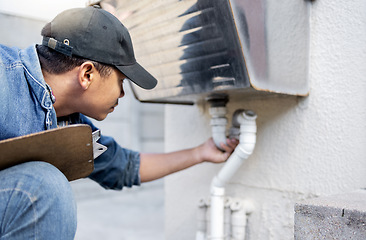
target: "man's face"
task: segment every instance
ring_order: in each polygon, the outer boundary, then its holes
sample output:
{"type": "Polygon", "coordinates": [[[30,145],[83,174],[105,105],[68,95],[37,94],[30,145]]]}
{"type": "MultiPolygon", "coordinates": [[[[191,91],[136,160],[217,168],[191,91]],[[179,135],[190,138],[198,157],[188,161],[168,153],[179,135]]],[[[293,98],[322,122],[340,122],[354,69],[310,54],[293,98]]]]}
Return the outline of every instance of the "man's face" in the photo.
{"type": "Polygon", "coordinates": [[[87,90],[85,94],[88,94],[87,99],[86,108],[82,113],[97,120],[102,120],[106,118],[108,114],[114,111],[114,109],[118,104],[118,99],[124,97],[123,83],[125,76],[121,72],[116,69],[113,69],[112,73],[105,77],[101,77],[99,73],[93,76],[94,78],[87,90]]]}

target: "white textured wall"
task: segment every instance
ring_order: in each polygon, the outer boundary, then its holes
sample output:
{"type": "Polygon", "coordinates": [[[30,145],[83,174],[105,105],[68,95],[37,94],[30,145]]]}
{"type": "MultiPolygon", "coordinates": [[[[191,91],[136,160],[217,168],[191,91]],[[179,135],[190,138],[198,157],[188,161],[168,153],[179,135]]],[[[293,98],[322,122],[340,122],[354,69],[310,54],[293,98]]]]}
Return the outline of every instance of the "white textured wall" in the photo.
{"type": "Polygon", "coordinates": [[[2,13],[1,8],[0,9],[0,43],[4,45],[11,46],[16,46],[21,48],[25,48],[33,44],[39,44],[42,40],[41,35],[41,31],[43,27],[47,22],[42,20],[23,17],[20,17],[13,15],[2,13]]]}
{"type": "MultiPolygon", "coordinates": [[[[308,98],[282,97],[241,101],[231,101],[228,106],[230,114],[237,108],[253,109],[258,115],[258,136],[256,148],[253,154],[238,171],[228,186],[227,191],[229,196],[246,198],[255,201],[256,209],[249,219],[249,239],[263,240],[270,239],[282,240],[293,239],[294,202],[304,199],[324,195],[346,192],[366,186],[366,29],[366,1],[362,0],[347,1],[315,0],[311,6],[310,94],[308,98]]],[[[165,178],[166,200],[166,240],[179,240],[194,239],[196,227],[196,212],[198,199],[209,196],[209,183],[221,166],[210,164],[203,164],[165,178]]],[[[209,117],[206,106],[166,106],[166,151],[194,146],[210,136],[209,117]]]]}

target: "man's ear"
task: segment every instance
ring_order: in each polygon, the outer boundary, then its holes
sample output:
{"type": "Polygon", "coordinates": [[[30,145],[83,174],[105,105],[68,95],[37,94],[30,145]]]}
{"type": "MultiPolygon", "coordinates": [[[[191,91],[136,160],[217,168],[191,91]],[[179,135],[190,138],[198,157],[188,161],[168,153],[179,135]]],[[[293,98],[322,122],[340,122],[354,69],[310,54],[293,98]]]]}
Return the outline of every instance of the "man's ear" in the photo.
{"type": "Polygon", "coordinates": [[[95,78],[96,70],[96,69],[93,63],[86,61],[88,62],[84,62],[79,68],[78,77],[79,83],[83,90],[87,90],[92,83],[95,78]]]}

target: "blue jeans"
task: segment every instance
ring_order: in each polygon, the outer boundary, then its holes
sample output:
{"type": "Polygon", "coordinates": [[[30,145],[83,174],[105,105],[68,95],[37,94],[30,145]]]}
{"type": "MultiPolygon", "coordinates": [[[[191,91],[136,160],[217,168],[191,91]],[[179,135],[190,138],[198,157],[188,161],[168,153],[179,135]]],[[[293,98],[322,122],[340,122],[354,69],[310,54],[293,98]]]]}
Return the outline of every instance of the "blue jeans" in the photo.
{"type": "Polygon", "coordinates": [[[0,240],[48,239],[59,240],[69,240],[74,239],[76,228],[76,206],[73,194],[69,183],[65,176],[56,168],[50,164],[43,162],[28,162],[0,171],[0,240]]]}

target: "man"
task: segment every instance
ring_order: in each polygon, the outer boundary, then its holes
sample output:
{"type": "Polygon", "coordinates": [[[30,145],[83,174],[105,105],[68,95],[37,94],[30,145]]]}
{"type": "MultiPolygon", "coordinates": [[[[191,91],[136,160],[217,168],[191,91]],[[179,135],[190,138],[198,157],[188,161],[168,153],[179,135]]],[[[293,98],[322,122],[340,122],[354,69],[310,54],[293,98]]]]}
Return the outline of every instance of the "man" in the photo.
{"type": "MultiPolygon", "coordinates": [[[[58,125],[81,123],[89,124],[93,130],[97,129],[86,116],[102,121],[118,104],[118,99],[124,96],[123,83],[127,78],[142,88],[153,89],[158,81],[135,61],[131,40],[127,29],[111,14],[97,7],[89,7],[81,9],[71,9],[60,14],[42,30],[43,41],[42,45],[32,46],[24,50],[0,46],[0,140],[11,138],[54,128],[58,125]]],[[[76,231],[76,210],[73,195],[68,181],[60,171],[48,163],[34,161],[22,164],[0,171],[0,239],[73,239],[76,231]]],[[[221,163],[227,159],[237,144],[236,140],[227,140],[226,144],[222,143],[223,152],[218,150],[211,139],[197,147],[172,153],[158,154],[140,153],[122,148],[112,138],[101,136],[100,143],[108,147],[107,151],[95,159],[95,169],[89,177],[107,189],[120,189],[156,179],[205,161],[221,163]]]]}

